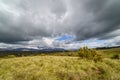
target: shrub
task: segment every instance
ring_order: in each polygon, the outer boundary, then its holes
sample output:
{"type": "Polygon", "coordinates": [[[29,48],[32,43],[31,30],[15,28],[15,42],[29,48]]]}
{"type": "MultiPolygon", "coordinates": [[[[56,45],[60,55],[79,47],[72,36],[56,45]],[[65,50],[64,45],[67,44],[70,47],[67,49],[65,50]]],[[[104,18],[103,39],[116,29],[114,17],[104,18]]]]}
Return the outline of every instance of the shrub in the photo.
{"type": "Polygon", "coordinates": [[[45,56],[47,55],[43,53],[41,54],[39,55],[41,56],[45,56]]]}
{"type": "Polygon", "coordinates": [[[87,59],[90,59],[96,61],[101,61],[102,60],[102,56],[94,49],[88,49],[88,47],[82,47],[84,48],[80,48],[78,51],[79,57],[87,59]]]}
{"type": "Polygon", "coordinates": [[[4,58],[15,58],[17,56],[13,55],[8,55],[4,58]]]}
{"type": "Polygon", "coordinates": [[[112,55],[114,56],[110,58],[114,59],[120,59],[118,54],[114,54],[116,55],[112,55]]]}

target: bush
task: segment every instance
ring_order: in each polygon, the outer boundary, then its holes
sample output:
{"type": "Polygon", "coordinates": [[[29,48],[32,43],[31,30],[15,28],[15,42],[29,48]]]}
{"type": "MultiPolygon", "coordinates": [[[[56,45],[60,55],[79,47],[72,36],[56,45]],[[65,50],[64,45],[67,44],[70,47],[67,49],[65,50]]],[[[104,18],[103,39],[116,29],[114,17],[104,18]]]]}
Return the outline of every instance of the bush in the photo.
{"type": "Polygon", "coordinates": [[[45,56],[47,55],[43,53],[41,54],[39,55],[41,56],[45,56]]]}
{"type": "Polygon", "coordinates": [[[80,48],[78,51],[79,57],[92,60],[97,61],[101,61],[102,60],[102,56],[94,49],[88,49],[88,47],[82,47],[84,48],[80,48]]]}
{"type": "Polygon", "coordinates": [[[13,55],[8,55],[4,58],[15,58],[17,56],[13,55]]]}
{"type": "Polygon", "coordinates": [[[116,55],[112,55],[114,56],[110,58],[114,59],[120,59],[118,54],[114,54],[116,55]]]}

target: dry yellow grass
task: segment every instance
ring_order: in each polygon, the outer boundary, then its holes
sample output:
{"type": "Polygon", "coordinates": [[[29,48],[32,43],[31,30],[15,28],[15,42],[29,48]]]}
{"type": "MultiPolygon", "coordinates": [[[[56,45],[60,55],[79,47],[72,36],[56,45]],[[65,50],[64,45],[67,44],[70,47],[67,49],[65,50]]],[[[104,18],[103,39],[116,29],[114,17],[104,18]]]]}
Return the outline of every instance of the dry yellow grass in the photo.
{"type": "Polygon", "coordinates": [[[4,59],[0,59],[0,80],[99,80],[120,80],[120,75],[119,77],[120,71],[120,60],[104,59],[103,62],[99,62],[95,63],[94,61],[90,60],[80,59],[77,57],[73,57],[55,56],[35,56],[31,57],[24,57],[14,58],[4,59]]]}

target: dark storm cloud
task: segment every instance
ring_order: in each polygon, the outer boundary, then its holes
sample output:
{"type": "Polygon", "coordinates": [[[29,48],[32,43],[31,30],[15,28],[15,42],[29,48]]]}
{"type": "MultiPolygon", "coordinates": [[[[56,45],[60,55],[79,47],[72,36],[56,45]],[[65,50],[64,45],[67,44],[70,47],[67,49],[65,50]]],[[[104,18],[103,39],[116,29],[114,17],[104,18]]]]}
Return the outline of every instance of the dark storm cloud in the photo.
{"type": "MultiPolygon", "coordinates": [[[[89,14],[92,14],[93,17],[91,19],[89,15],[87,18],[90,18],[91,20],[82,25],[81,24],[81,23],[77,25],[77,26],[81,27],[76,30],[77,40],[83,40],[91,38],[96,38],[96,37],[100,39],[104,39],[105,38],[106,40],[107,36],[108,35],[110,35],[107,33],[110,33],[115,30],[120,29],[120,11],[119,9],[120,5],[120,1],[118,0],[98,0],[100,1],[96,0],[90,0],[85,2],[87,2],[87,5],[84,6],[86,10],[87,14],[83,15],[86,16],[89,14]]],[[[114,35],[112,36],[111,34],[111,37],[117,37],[114,35]]]]}
{"type": "Polygon", "coordinates": [[[113,32],[119,29],[120,29],[120,9],[119,11],[120,5],[120,0],[72,0],[24,0],[16,0],[10,1],[4,0],[0,0],[0,42],[9,43],[23,41],[29,41],[35,39],[41,39],[44,37],[55,37],[60,35],[69,34],[75,36],[76,40],[79,41],[93,38],[104,39],[109,39],[118,36],[120,36],[118,30],[117,32],[113,32]]]}
{"type": "MultiPolygon", "coordinates": [[[[14,42],[26,40],[30,40],[36,37],[45,36],[50,36],[51,34],[50,32],[52,31],[47,32],[46,28],[44,24],[42,25],[43,24],[39,25],[35,25],[34,21],[32,21],[32,15],[30,15],[31,11],[29,11],[30,6],[28,9],[28,11],[22,11],[26,9],[22,8],[24,9],[21,9],[18,7],[16,7],[16,9],[18,8],[18,11],[15,10],[14,12],[7,10],[8,9],[5,10],[1,8],[0,13],[0,42],[5,42],[9,43],[10,42],[14,42]],[[41,28],[38,27],[40,26],[41,28]]],[[[7,8],[10,6],[8,5],[4,6],[7,8]]],[[[15,5],[17,6],[16,3],[15,5]]],[[[1,5],[2,7],[2,4],[1,5]]]]}

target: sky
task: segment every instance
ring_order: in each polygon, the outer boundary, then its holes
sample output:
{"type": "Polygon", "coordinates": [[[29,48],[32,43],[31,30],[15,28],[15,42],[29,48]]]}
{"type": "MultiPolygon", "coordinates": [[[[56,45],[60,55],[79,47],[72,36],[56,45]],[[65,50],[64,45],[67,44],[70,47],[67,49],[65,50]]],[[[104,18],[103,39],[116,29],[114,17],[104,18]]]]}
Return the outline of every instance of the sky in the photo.
{"type": "Polygon", "coordinates": [[[120,44],[120,0],[0,0],[0,48],[32,48],[36,49],[44,47],[62,48],[69,49],[76,49],[85,46],[87,46],[91,48],[96,47],[100,47],[107,46],[105,47],[112,46],[119,46],[120,44]]]}

